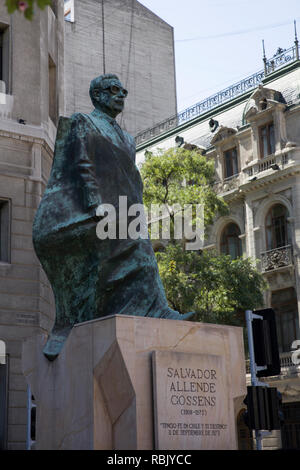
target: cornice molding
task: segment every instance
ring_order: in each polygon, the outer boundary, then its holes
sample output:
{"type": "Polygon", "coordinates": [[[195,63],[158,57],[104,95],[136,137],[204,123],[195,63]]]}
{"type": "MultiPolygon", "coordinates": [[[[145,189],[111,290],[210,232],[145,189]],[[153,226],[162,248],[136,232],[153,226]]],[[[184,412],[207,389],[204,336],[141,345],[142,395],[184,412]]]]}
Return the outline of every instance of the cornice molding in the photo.
{"type": "Polygon", "coordinates": [[[220,192],[217,194],[224,198],[225,202],[231,202],[237,200],[244,199],[246,195],[260,190],[280,181],[286,180],[291,177],[300,174],[300,164],[298,164],[280,171],[280,172],[264,176],[260,179],[240,184],[237,188],[227,192],[220,192]]]}
{"type": "Polygon", "coordinates": [[[0,137],[4,137],[25,142],[42,145],[46,148],[49,153],[53,154],[54,150],[54,143],[45,128],[36,126],[19,124],[13,121],[7,120],[0,120],[0,137]]]}

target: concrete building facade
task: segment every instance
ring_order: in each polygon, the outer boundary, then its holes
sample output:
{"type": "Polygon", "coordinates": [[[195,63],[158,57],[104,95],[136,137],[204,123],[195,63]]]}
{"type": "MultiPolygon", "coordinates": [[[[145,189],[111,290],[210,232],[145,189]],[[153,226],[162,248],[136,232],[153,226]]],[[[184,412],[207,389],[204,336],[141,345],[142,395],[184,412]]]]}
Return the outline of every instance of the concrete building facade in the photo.
{"type": "Polygon", "coordinates": [[[22,339],[37,333],[48,331],[53,322],[54,308],[53,295],[46,277],[35,255],[32,243],[32,222],[42,194],[48,179],[51,167],[58,115],[64,112],[63,70],[64,52],[64,33],[63,2],[55,2],[52,7],[42,11],[37,10],[33,21],[29,22],[19,13],[9,16],[4,5],[0,5],[0,33],[2,37],[2,44],[0,124],[0,298],[0,338],[4,345],[0,367],[1,371],[1,403],[7,405],[1,410],[0,441],[0,448],[15,449],[24,449],[26,445],[27,427],[27,387],[21,368],[22,339]]]}
{"type": "Polygon", "coordinates": [[[105,50],[105,71],[117,73],[129,91],[128,105],[120,125],[134,133],[176,112],[176,98],[173,41],[173,31],[171,27],[136,1],[123,1],[113,0],[102,2],[94,0],[70,1],[75,16],[64,19],[64,0],[53,0],[52,5],[42,10],[36,9],[33,21],[29,23],[20,12],[8,16],[4,3],[0,4],[0,418],[0,449],[15,450],[29,448],[34,435],[30,434],[28,408],[33,402],[22,373],[22,343],[24,339],[38,333],[47,335],[54,323],[55,311],[53,294],[44,271],[35,255],[32,243],[32,222],[50,174],[54,149],[58,116],[70,116],[74,111],[89,112],[91,107],[88,91],[90,80],[104,71],[102,54],[105,50]],[[105,46],[101,43],[103,36],[102,6],[104,6],[105,46]]]}
{"type": "MultiPolygon", "coordinates": [[[[200,103],[177,116],[177,121],[170,119],[165,122],[164,132],[160,133],[163,126],[155,127],[150,131],[146,131],[138,136],[137,161],[143,162],[145,151],[155,152],[157,148],[166,149],[180,145],[191,144],[200,148],[207,158],[214,160],[216,173],[215,190],[229,203],[230,215],[216,218],[213,226],[206,228],[205,250],[215,249],[233,257],[244,256],[259,260],[259,267],[269,286],[265,294],[265,307],[271,307],[275,311],[281,363],[281,375],[264,379],[282,393],[285,422],[280,432],[274,432],[264,440],[264,448],[300,448],[300,367],[294,350],[300,345],[299,315],[300,309],[300,261],[300,113],[300,66],[297,42],[295,47],[281,53],[272,62],[266,62],[264,70],[200,103]]],[[[243,403],[236,420],[241,431],[240,448],[251,448],[248,430],[241,419],[243,403]]],[[[250,386],[250,375],[246,378],[250,386]]]]}
{"type": "Polygon", "coordinates": [[[75,112],[90,112],[92,108],[88,93],[90,81],[97,76],[103,73],[113,73],[118,75],[123,85],[129,92],[126,102],[126,108],[118,120],[120,126],[134,136],[139,132],[176,113],[176,99],[175,66],[173,28],[149,10],[136,0],[112,0],[108,1],[98,0],[76,0],[71,3],[67,2],[71,9],[73,14],[68,16],[69,21],[65,22],[65,96],[66,100],[65,115],[69,116],[75,112]]]}

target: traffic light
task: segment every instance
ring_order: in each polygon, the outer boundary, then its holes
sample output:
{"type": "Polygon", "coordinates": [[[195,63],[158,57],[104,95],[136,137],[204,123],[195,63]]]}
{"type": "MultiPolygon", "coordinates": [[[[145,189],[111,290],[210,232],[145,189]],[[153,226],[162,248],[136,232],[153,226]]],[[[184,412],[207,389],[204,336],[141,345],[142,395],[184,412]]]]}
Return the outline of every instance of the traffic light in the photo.
{"type": "Polygon", "coordinates": [[[281,407],[281,394],[273,387],[251,386],[247,386],[247,395],[244,400],[244,404],[247,405],[247,410],[243,416],[245,424],[252,430],[267,430],[271,431],[276,429],[280,429],[283,421],[283,415],[281,407]]]}
{"type": "Polygon", "coordinates": [[[263,317],[263,320],[254,318],[252,321],[252,326],[254,347],[255,361],[256,365],[262,367],[266,366],[266,369],[257,371],[257,377],[264,377],[280,375],[280,362],[276,326],[275,313],[273,309],[267,308],[268,309],[257,310],[253,312],[256,315],[263,317]]]}

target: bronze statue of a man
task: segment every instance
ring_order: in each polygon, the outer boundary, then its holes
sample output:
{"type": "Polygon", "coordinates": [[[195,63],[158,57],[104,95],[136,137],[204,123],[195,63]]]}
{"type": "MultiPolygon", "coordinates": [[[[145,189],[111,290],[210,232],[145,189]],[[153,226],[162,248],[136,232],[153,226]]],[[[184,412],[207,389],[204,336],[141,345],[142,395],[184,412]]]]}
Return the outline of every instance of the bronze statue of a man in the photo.
{"type": "Polygon", "coordinates": [[[36,215],[33,227],[33,240],[36,253],[51,284],[55,296],[56,308],[56,322],[43,352],[51,361],[57,356],[73,324],[115,314],[122,314],[174,319],[189,319],[192,314],[182,315],[169,307],[159,274],[150,238],[99,239],[95,231],[99,220],[96,214],[97,207],[102,204],[110,204],[115,208],[118,221],[119,213],[119,196],[126,196],[128,208],[133,204],[142,204],[142,181],[135,163],[135,143],[133,138],[119,127],[114,118],[123,110],[126,92],[116,75],[107,74],[94,79],[90,86],[90,96],[95,108],[91,114],[76,113],[69,118],[60,118],[58,127],[53,164],[49,181],[36,215]]]}

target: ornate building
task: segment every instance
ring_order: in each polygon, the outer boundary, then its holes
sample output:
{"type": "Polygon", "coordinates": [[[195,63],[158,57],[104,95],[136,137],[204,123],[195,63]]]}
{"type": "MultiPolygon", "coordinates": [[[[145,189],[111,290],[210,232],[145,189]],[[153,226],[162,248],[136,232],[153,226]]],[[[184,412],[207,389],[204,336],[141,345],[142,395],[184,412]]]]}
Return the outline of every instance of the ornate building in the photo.
{"type": "MultiPolygon", "coordinates": [[[[207,230],[206,250],[214,248],[233,257],[244,256],[259,260],[259,267],[269,285],[265,295],[265,307],[271,307],[275,310],[281,361],[281,376],[269,377],[267,382],[278,388],[282,394],[285,419],[281,432],[274,432],[264,438],[264,448],[300,448],[300,366],[292,362],[293,342],[300,339],[299,323],[300,301],[300,132],[300,65],[297,38],[294,47],[286,51],[280,51],[270,61],[264,60],[264,70],[238,83],[156,126],[137,135],[137,161],[142,162],[146,150],[165,149],[186,143],[198,146],[207,157],[215,161],[216,177],[216,190],[229,203],[230,215],[216,219],[214,225],[207,230]]],[[[241,431],[240,448],[247,448],[246,433],[241,420],[242,402],[237,410],[237,422],[241,431]]],[[[246,377],[250,385],[250,375],[246,377]]]]}

